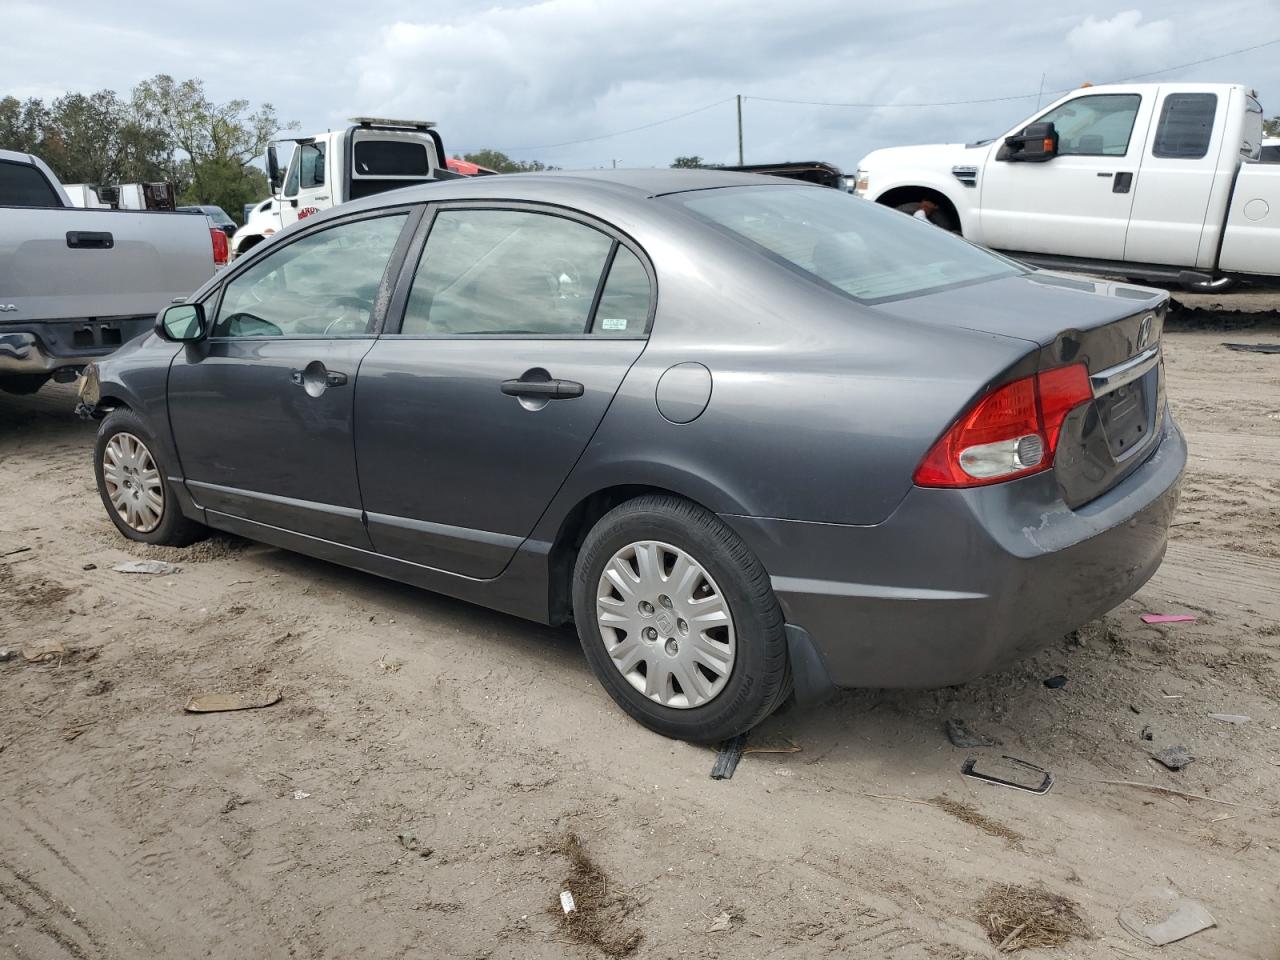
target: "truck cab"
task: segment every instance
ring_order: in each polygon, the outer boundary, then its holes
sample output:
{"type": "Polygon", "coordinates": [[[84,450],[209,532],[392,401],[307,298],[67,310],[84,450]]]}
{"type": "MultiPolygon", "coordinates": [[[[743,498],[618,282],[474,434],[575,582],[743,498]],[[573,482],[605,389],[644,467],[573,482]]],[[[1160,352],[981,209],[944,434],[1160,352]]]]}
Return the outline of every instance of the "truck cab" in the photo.
{"type": "Polygon", "coordinates": [[[397,188],[454,176],[448,171],[442,142],[433,122],[356,117],[348,128],[293,140],[295,146],[285,171],[281,173],[274,143],[269,146],[267,162],[273,190],[278,196],[281,225],[285,228],[299,220],[339,204],[397,188]]]}
{"type": "Polygon", "coordinates": [[[1039,265],[1192,285],[1230,276],[1280,276],[1280,170],[1261,162],[1263,114],[1255,93],[1239,84],[1112,84],[1077,89],[995,138],[971,144],[892,148],[869,153],[859,164],[856,193],[904,210],[927,202],[930,220],[979,243],[1039,265]]]}

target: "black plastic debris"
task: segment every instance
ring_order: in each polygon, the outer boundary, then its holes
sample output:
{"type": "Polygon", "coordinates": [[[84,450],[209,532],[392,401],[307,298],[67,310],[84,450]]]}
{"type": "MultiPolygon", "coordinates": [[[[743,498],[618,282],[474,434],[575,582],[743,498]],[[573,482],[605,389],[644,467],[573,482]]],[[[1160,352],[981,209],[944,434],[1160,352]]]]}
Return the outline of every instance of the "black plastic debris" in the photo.
{"type": "Polygon", "coordinates": [[[746,746],[749,733],[742,733],[726,741],[720,747],[711,774],[711,778],[716,780],[731,779],[746,746]]]}
{"type": "Polygon", "coordinates": [[[1068,677],[1064,675],[1058,675],[1048,678],[1043,681],[1044,686],[1051,689],[1058,689],[1064,687],[1068,682],[1068,677]]]}
{"type": "Polygon", "coordinates": [[[1195,759],[1184,746],[1172,746],[1152,754],[1152,757],[1167,768],[1173,771],[1180,771],[1195,759]]]}
{"type": "Polygon", "coordinates": [[[1262,353],[1265,354],[1280,354],[1280,343],[1261,343],[1255,344],[1223,342],[1222,345],[1234,351],[1262,353]]]}
{"type": "Polygon", "coordinates": [[[1152,729],[1149,725],[1143,727],[1140,734],[1142,740],[1147,741],[1153,741],[1153,733],[1152,729]]]}
{"type": "Polygon", "coordinates": [[[989,747],[999,745],[1000,741],[992,739],[971,730],[963,719],[953,718],[946,721],[946,734],[952,744],[961,748],[989,747]]]}

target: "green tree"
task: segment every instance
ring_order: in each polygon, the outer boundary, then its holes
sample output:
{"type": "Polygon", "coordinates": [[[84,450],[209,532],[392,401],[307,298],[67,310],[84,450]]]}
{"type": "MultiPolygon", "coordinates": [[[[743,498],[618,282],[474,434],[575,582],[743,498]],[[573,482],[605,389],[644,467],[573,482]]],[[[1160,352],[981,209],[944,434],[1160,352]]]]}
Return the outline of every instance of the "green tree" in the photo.
{"type": "Polygon", "coordinates": [[[679,156],[669,165],[673,168],[701,168],[705,166],[703,158],[696,156],[679,156]]]}
{"type": "Polygon", "coordinates": [[[487,148],[477,151],[464,154],[462,158],[467,161],[500,173],[536,172],[555,168],[550,168],[538,161],[519,161],[511,158],[503,152],[487,148]]]}
{"type": "Polygon", "coordinates": [[[1264,135],[1267,137],[1280,137],[1280,115],[1264,121],[1264,135]]]}
{"type": "Polygon", "coordinates": [[[47,109],[43,101],[34,98],[23,101],[11,96],[0,98],[0,149],[8,149],[31,153],[37,152],[47,120],[47,109]]]}
{"type": "Polygon", "coordinates": [[[160,74],[135,86],[132,97],[132,108],[143,125],[160,133],[167,147],[166,178],[175,183],[182,203],[216,204],[237,217],[244,203],[257,199],[266,191],[261,171],[251,165],[279,131],[297,129],[297,122],[283,123],[269,102],[252,111],[248,100],[236,99],[219,104],[207,98],[201,80],[176,81],[168,75],[160,74]]]}

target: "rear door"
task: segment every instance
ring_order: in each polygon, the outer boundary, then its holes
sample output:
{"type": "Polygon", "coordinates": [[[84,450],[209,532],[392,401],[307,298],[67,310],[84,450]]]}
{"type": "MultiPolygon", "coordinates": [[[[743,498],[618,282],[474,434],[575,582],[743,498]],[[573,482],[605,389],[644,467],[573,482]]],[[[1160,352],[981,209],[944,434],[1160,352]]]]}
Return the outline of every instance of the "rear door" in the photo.
{"type": "Polygon", "coordinates": [[[981,219],[983,244],[996,249],[1108,260],[1122,260],[1133,199],[1133,188],[1152,108],[1137,91],[1077,96],[1046,111],[1035,122],[1053,122],[1059,134],[1059,154],[1046,162],[1028,162],[1003,159],[1003,139],[992,146],[981,180],[981,219]]]}
{"type": "Polygon", "coordinates": [[[441,205],[430,222],[420,259],[410,256],[396,300],[403,300],[403,321],[381,337],[364,360],[356,403],[356,441],[361,485],[370,535],[379,553],[477,579],[497,576],[532,529],[590,440],[625,375],[644,348],[654,305],[655,279],[641,251],[604,224],[557,209],[525,205],[441,205]]]}
{"type": "MultiPolygon", "coordinates": [[[[1185,266],[1210,265],[1216,252],[1217,230],[1207,246],[1203,242],[1211,195],[1219,176],[1225,181],[1222,186],[1228,190],[1239,148],[1239,141],[1229,151],[1224,138],[1229,99],[1210,92],[1190,92],[1161,88],[1156,96],[1154,132],[1146,144],[1134,188],[1134,198],[1123,259],[1132,262],[1185,266]]],[[[1216,221],[1222,220],[1220,207],[1216,221]]]]}
{"type": "Polygon", "coordinates": [[[354,397],[359,362],[372,346],[389,297],[389,280],[407,245],[415,212],[404,209],[378,211],[301,233],[230,277],[212,314],[211,337],[183,348],[171,365],[168,386],[170,423],[188,487],[196,501],[211,511],[347,545],[368,548],[356,472],[353,433],[354,397]]]}

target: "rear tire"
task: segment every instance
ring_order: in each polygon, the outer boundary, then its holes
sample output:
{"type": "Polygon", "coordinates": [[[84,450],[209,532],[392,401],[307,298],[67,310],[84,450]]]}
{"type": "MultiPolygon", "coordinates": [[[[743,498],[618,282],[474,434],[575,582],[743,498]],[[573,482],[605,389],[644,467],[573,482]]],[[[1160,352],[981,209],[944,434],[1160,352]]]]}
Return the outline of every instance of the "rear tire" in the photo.
{"type": "Polygon", "coordinates": [[[718,742],[753,728],[775,710],[790,692],[790,673],[783,616],[764,567],[738,536],[715,515],[690,502],[671,495],[648,495],[623,503],[600,519],[588,534],[575,563],[573,587],[574,614],[580,641],[594,674],[614,700],[639,723],[664,736],[696,742],[718,742]],[[714,620],[696,609],[701,604],[728,611],[727,624],[705,628],[696,619],[714,620]],[[637,573],[626,594],[612,589],[622,562],[637,573]],[[641,560],[638,549],[650,550],[647,567],[641,560]],[[637,662],[623,671],[633,655],[637,662]]]}
{"type": "Polygon", "coordinates": [[[169,472],[151,432],[134,412],[126,408],[110,412],[99,427],[94,449],[94,467],[98,490],[109,517],[121,534],[132,540],[155,545],[186,546],[208,535],[208,527],[184,517],[168,478],[169,472]]]}

